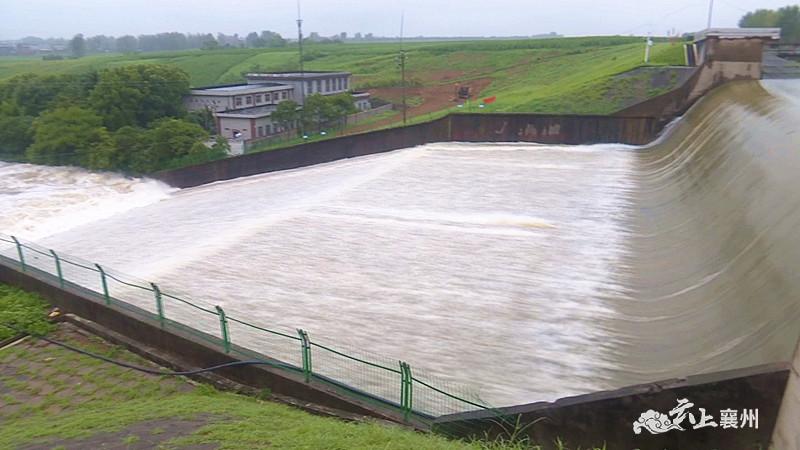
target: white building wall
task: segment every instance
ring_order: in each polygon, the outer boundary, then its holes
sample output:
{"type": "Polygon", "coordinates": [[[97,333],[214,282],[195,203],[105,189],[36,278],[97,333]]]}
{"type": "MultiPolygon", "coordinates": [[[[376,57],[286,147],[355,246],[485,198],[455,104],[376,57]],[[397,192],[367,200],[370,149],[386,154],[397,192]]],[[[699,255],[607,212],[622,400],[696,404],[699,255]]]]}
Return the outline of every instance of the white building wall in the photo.
{"type": "Polygon", "coordinates": [[[189,95],[184,100],[184,105],[188,111],[200,111],[206,109],[216,112],[221,112],[233,108],[232,97],[211,96],[197,95],[189,95]]]}
{"type": "Polygon", "coordinates": [[[238,131],[242,134],[237,139],[247,140],[263,138],[276,134],[280,131],[278,125],[272,121],[271,117],[266,117],[253,119],[249,118],[241,118],[219,117],[220,134],[224,137],[230,139],[235,139],[235,132],[238,131]]]}

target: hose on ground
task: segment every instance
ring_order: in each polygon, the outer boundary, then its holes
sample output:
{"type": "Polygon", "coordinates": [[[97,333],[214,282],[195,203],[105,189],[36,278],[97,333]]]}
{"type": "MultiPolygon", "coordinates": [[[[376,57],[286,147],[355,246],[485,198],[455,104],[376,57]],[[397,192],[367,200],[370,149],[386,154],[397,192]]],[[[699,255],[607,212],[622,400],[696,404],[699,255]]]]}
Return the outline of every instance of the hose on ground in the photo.
{"type": "Polygon", "coordinates": [[[194,370],[182,371],[170,371],[158,370],[139,366],[122,361],[117,360],[57,341],[40,334],[26,330],[21,329],[11,324],[0,322],[0,325],[13,330],[18,333],[29,335],[35,338],[80,354],[122,367],[153,375],[166,376],[186,376],[209,372],[232,367],[254,365],[262,365],[293,370],[298,370],[289,365],[263,360],[254,360],[236,361],[194,370]]]}

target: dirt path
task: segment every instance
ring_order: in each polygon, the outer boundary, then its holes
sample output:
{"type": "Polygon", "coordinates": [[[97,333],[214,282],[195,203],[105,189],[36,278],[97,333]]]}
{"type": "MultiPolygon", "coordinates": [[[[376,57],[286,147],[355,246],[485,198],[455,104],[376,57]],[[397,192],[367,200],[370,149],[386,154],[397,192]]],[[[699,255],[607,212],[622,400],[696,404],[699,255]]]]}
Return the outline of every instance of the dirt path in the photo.
{"type": "MultiPolygon", "coordinates": [[[[415,101],[421,102],[414,106],[410,106],[407,111],[408,119],[437,112],[454,106],[461,102],[456,98],[457,86],[469,86],[472,94],[472,101],[477,101],[480,97],[481,92],[492,83],[492,78],[481,78],[460,83],[454,82],[421,87],[408,87],[406,97],[412,105],[415,101]]],[[[387,100],[399,106],[402,102],[402,89],[398,87],[391,88],[378,88],[369,90],[371,96],[387,100]]],[[[366,131],[388,125],[399,121],[403,117],[399,115],[365,125],[354,127],[348,130],[348,134],[366,131]]],[[[460,75],[460,71],[438,72],[438,78],[445,80],[456,78],[460,75]]]]}

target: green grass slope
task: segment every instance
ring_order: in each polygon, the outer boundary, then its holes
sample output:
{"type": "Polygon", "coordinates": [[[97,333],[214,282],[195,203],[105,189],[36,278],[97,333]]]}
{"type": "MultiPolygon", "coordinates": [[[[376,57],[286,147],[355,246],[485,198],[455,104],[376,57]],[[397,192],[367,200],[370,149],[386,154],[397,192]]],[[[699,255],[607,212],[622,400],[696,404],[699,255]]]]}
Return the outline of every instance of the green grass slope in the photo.
{"type": "MultiPolygon", "coordinates": [[[[418,42],[405,44],[408,56],[407,71],[410,87],[454,86],[458,83],[480,82],[489,86],[480,93],[481,97],[496,95],[498,100],[491,110],[563,113],[607,113],[613,110],[614,104],[593,93],[615,75],[643,65],[644,42],[640,37],[585,37],[502,41],[418,42]]],[[[245,73],[252,71],[281,71],[298,69],[296,47],[280,49],[228,49],[208,51],[157,52],[125,55],[113,54],[55,61],[12,57],[0,58],[0,80],[25,72],[46,73],[71,73],[135,63],[158,63],[174,65],[190,73],[193,86],[241,82],[245,73]]],[[[353,72],[355,89],[395,88],[401,84],[397,62],[398,43],[371,43],[366,44],[324,44],[308,45],[305,50],[305,69],[310,70],[343,70],[353,72]]],[[[653,49],[652,65],[682,64],[681,44],[657,43],[653,49]]]]}

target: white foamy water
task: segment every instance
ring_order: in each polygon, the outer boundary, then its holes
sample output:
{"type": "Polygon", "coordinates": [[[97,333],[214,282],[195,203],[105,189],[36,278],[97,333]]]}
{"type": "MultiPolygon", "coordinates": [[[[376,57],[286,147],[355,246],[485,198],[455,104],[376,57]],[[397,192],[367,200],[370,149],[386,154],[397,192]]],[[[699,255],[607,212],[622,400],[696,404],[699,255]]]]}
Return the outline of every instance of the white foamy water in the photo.
{"type": "Polygon", "coordinates": [[[175,189],[157,181],[129,178],[109,173],[92,173],[80,168],[39,166],[35,165],[0,162],[0,231],[10,235],[18,235],[30,240],[37,239],[102,219],[167,198],[175,189]]]}
{"type": "MultiPolygon", "coordinates": [[[[619,291],[613,269],[625,252],[623,210],[628,207],[632,151],[620,145],[564,147],[517,144],[450,144],[425,146],[295,170],[250,177],[184,190],[142,207],[114,213],[40,240],[41,244],[159,283],[164,292],[186,295],[203,304],[223,306],[230,316],[291,334],[300,326],[317,342],[350,352],[377,354],[389,362],[408,360],[416,374],[427,373],[463,386],[490,404],[500,406],[555,398],[609,387],[611,334],[601,324],[616,314],[605,298],[619,291]]],[[[300,347],[291,342],[286,348],[234,323],[230,329],[234,342],[297,364],[300,347]]],[[[168,305],[167,315],[215,333],[217,317],[197,316],[197,312],[168,305]]],[[[14,215],[25,217],[17,209],[60,212],[56,193],[11,205],[14,215]]],[[[347,375],[318,353],[313,365],[316,371],[349,381],[347,375]]],[[[89,190],[115,191],[114,184],[85,175],[72,179],[89,190]]]]}

